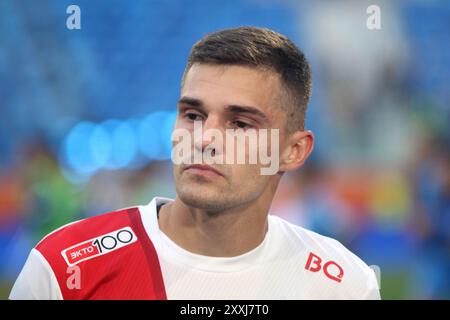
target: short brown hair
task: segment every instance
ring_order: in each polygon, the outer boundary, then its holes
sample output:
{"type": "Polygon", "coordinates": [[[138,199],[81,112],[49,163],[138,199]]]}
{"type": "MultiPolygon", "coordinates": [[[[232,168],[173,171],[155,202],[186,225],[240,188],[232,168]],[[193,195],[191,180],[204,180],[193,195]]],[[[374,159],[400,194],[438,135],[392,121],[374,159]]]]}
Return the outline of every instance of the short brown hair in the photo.
{"type": "Polygon", "coordinates": [[[302,51],[290,40],[285,36],[269,29],[252,27],[241,27],[222,30],[208,34],[192,47],[183,76],[182,85],[184,84],[185,76],[193,64],[198,63],[225,65],[239,65],[256,67],[269,68],[279,74],[287,94],[286,105],[282,105],[287,113],[287,131],[304,130],[307,106],[311,95],[312,83],[311,70],[308,62],[302,51]]]}

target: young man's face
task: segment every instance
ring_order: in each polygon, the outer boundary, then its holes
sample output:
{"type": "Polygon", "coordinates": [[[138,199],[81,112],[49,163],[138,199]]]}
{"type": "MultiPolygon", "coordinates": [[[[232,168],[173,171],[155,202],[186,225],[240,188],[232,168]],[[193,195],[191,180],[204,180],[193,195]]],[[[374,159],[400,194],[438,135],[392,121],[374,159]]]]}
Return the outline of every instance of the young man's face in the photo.
{"type": "MultiPolygon", "coordinates": [[[[245,130],[254,129],[259,139],[260,129],[279,129],[279,137],[276,142],[281,150],[283,148],[284,130],[286,118],[284,111],[280,108],[280,83],[279,76],[271,71],[242,66],[225,66],[205,64],[194,64],[187,73],[178,106],[178,114],[175,129],[184,129],[191,134],[192,138],[191,150],[193,155],[195,149],[202,151],[215,140],[205,135],[200,135],[200,139],[195,139],[194,128],[196,123],[198,133],[198,125],[202,123],[202,133],[211,128],[219,130],[224,138],[223,143],[223,149],[215,147],[211,155],[218,157],[223,153],[223,164],[209,164],[216,172],[203,168],[194,168],[187,164],[174,164],[174,171],[177,193],[181,200],[188,205],[206,210],[210,212],[217,212],[247,204],[262,196],[268,185],[275,179],[275,175],[261,175],[261,168],[269,165],[262,165],[258,159],[257,163],[249,164],[249,152],[260,151],[254,149],[250,150],[247,139],[245,151],[245,164],[237,164],[236,158],[233,164],[227,163],[225,155],[227,151],[225,129],[241,129],[245,130]]],[[[267,146],[266,155],[271,153],[270,130],[267,130],[267,146]]],[[[237,140],[234,140],[236,153],[237,140]]]]}

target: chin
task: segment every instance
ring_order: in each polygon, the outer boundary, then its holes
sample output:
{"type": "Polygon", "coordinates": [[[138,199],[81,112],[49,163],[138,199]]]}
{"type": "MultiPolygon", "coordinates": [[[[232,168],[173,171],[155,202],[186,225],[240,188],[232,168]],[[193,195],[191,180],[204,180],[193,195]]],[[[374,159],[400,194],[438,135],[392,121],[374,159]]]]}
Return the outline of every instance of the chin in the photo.
{"type": "Polygon", "coordinates": [[[177,194],[181,201],[187,205],[191,207],[197,208],[205,210],[209,212],[215,212],[224,210],[229,205],[228,201],[225,201],[223,193],[215,191],[211,187],[203,186],[185,186],[177,187],[177,194]]]}

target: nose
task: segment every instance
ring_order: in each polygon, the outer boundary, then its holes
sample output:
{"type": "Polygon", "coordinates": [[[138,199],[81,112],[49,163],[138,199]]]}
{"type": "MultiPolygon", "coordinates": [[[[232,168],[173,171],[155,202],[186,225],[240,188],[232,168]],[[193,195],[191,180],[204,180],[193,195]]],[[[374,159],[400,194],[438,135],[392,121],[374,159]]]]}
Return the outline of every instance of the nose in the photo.
{"type": "Polygon", "coordinates": [[[210,149],[211,155],[214,156],[216,152],[214,145],[210,145],[215,142],[213,136],[218,134],[222,134],[219,118],[216,116],[210,114],[203,123],[201,122],[194,127],[194,145],[197,150],[203,152],[208,149],[210,149]]]}

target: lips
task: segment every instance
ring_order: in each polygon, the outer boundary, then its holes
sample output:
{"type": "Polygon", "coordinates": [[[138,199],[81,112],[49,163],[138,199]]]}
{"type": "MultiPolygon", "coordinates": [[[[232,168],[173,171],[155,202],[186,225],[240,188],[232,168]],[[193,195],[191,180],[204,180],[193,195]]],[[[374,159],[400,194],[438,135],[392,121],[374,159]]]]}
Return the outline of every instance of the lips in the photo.
{"type": "Polygon", "coordinates": [[[187,166],[184,170],[195,169],[201,171],[207,172],[211,172],[221,176],[224,176],[221,172],[212,167],[208,165],[198,164],[195,164],[187,166]]]}

